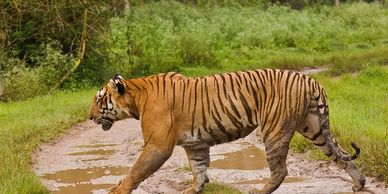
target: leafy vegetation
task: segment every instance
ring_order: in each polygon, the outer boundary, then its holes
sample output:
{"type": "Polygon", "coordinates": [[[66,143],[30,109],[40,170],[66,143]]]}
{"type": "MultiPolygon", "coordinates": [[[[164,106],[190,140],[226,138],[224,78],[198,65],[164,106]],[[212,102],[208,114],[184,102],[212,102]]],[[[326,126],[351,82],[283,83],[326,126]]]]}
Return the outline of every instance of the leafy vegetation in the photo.
{"type": "Polygon", "coordinates": [[[47,189],[41,184],[39,178],[30,170],[31,158],[31,154],[38,144],[53,138],[68,128],[72,125],[85,119],[87,114],[88,106],[96,89],[71,93],[63,92],[57,92],[51,95],[38,97],[21,102],[4,103],[0,103],[0,162],[2,165],[0,169],[0,193],[48,193],[47,189]]]}
{"type": "MultiPolygon", "coordinates": [[[[147,3],[133,2],[130,11],[124,11],[119,14],[107,14],[95,19],[101,23],[91,23],[103,29],[89,35],[90,39],[83,62],[71,76],[62,84],[62,88],[71,89],[103,83],[114,74],[119,73],[127,77],[139,76],[168,71],[178,71],[190,75],[202,73],[273,67],[278,68],[297,68],[309,66],[333,66],[336,74],[359,69],[360,65],[368,63],[377,64],[388,64],[388,58],[386,54],[388,48],[388,11],[382,4],[369,4],[363,3],[343,4],[335,8],[329,6],[319,5],[298,10],[292,9],[286,6],[274,5],[258,1],[229,1],[225,4],[214,0],[209,4],[198,1],[198,6],[193,6],[175,1],[166,1],[154,2],[147,3]]],[[[35,44],[39,54],[29,55],[31,60],[9,53],[0,55],[0,61],[5,88],[5,99],[18,100],[45,93],[72,67],[76,57],[77,46],[70,48],[68,44],[52,35],[52,38],[35,44]],[[47,57],[47,53],[54,53],[52,57],[47,57]],[[54,74],[53,69],[58,70],[54,74]]],[[[84,7],[99,7],[90,5],[84,6],[78,2],[79,10],[77,19],[81,20],[84,7]]],[[[74,44],[79,46],[79,37],[80,25],[79,20],[75,29],[77,39],[74,44]]],[[[108,6],[105,1],[100,7],[108,6]]],[[[62,31],[53,31],[58,35],[62,31]]],[[[46,19],[41,23],[50,21],[46,19]]]]}
{"type": "Polygon", "coordinates": [[[388,19],[387,9],[378,4],[369,4],[361,3],[344,5],[335,9],[326,6],[312,7],[297,11],[284,6],[272,6],[264,8],[259,6],[239,7],[207,7],[195,8],[177,3],[164,1],[157,3],[145,4],[133,8],[131,13],[126,20],[119,18],[112,19],[112,35],[114,52],[109,57],[110,64],[119,64],[123,67],[120,72],[127,77],[163,71],[178,71],[195,75],[203,69],[215,72],[241,69],[264,68],[272,67],[281,68],[298,68],[308,66],[334,65],[338,66],[356,66],[371,59],[370,55],[376,55],[375,64],[386,64],[388,60],[386,54],[387,49],[388,19]]]}
{"type": "MultiPolygon", "coordinates": [[[[94,52],[93,48],[99,47],[98,35],[104,33],[108,30],[109,20],[113,15],[120,15],[124,8],[123,0],[110,1],[106,0],[96,1],[85,0],[81,1],[77,0],[59,1],[40,1],[36,0],[26,1],[5,0],[0,2],[0,78],[4,83],[4,91],[3,98],[6,100],[20,100],[39,95],[45,94],[57,85],[62,78],[76,67],[76,59],[81,59],[85,63],[82,65],[87,67],[90,63],[87,59],[92,58],[96,60],[103,57],[94,52]],[[84,53],[87,41],[88,52],[84,53]]],[[[85,71],[75,71],[63,86],[66,88],[73,88],[88,85],[93,82],[84,79],[85,71]]],[[[97,64],[99,67],[105,64],[97,64]]]]}
{"type": "MultiPolygon", "coordinates": [[[[358,74],[345,74],[344,76],[331,78],[324,75],[317,76],[317,78],[327,91],[329,96],[329,105],[330,111],[331,129],[335,137],[339,140],[339,144],[346,150],[352,150],[349,143],[354,142],[361,148],[361,156],[355,161],[367,175],[373,176],[388,182],[388,150],[382,148],[388,147],[388,123],[386,118],[388,118],[388,107],[385,105],[388,104],[388,84],[387,80],[388,76],[388,71],[387,67],[371,66],[373,67],[366,67],[358,74]]],[[[300,136],[293,139],[292,146],[296,151],[302,152],[309,151],[315,158],[324,159],[328,159],[307,140],[300,136]]]]}

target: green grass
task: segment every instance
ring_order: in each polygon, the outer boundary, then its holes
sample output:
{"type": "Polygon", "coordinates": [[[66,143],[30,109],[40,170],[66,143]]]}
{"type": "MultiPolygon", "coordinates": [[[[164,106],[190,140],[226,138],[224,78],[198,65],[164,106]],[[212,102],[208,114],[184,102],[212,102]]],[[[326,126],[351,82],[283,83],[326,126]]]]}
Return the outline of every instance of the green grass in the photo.
{"type": "MultiPolygon", "coordinates": [[[[371,67],[364,67],[359,74],[347,74],[340,77],[333,77],[322,75],[316,76],[317,80],[323,85],[327,92],[329,97],[330,120],[332,132],[339,142],[342,147],[347,150],[352,150],[350,147],[350,142],[355,142],[361,149],[361,156],[355,161],[361,168],[362,172],[385,181],[388,182],[388,149],[388,119],[388,67],[373,66],[371,67]]],[[[310,151],[313,158],[326,158],[323,154],[313,147],[313,145],[300,136],[293,139],[292,146],[294,150],[301,152],[310,151]]]]}
{"type": "Polygon", "coordinates": [[[20,102],[0,103],[0,162],[1,166],[0,171],[0,193],[48,193],[47,189],[41,184],[39,179],[31,170],[31,155],[33,150],[41,143],[54,138],[59,134],[69,128],[70,126],[83,120],[87,117],[87,111],[91,101],[92,97],[96,89],[70,93],[66,92],[56,92],[50,95],[38,97],[20,102]]]}
{"type": "MultiPolygon", "coordinates": [[[[204,194],[242,194],[242,192],[235,188],[229,185],[222,183],[214,182],[210,182],[206,184],[205,185],[202,192],[204,194]]],[[[189,179],[184,182],[188,185],[191,185],[193,180],[189,179]]]]}
{"type": "Polygon", "coordinates": [[[177,169],[178,172],[191,172],[191,169],[189,165],[186,165],[177,169]]]}
{"type": "Polygon", "coordinates": [[[324,66],[330,68],[330,75],[340,75],[347,72],[356,72],[361,70],[366,65],[373,64],[384,65],[388,65],[388,47],[377,47],[363,50],[345,51],[335,51],[322,54],[308,54],[295,52],[279,51],[273,51],[271,56],[266,56],[261,59],[258,59],[247,64],[232,64],[225,66],[220,66],[216,68],[211,68],[203,66],[189,67],[183,67],[179,69],[181,73],[188,76],[201,76],[210,74],[252,69],[272,68],[291,69],[297,69],[305,67],[322,67],[324,66]]]}
{"type": "Polygon", "coordinates": [[[209,183],[205,185],[203,193],[206,194],[243,194],[239,190],[229,185],[224,184],[220,183],[209,183]]]}

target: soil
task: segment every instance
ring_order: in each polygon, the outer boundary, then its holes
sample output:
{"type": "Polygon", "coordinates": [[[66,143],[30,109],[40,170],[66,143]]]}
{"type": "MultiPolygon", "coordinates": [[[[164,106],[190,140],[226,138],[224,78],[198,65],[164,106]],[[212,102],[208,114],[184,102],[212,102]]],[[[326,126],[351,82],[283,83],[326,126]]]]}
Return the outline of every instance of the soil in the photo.
{"type": "MultiPolygon", "coordinates": [[[[144,143],[141,132],[139,120],[130,119],[116,122],[109,131],[103,131],[101,127],[90,121],[79,123],[53,141],[42,145],[33,154],[34,164],[32,168],[41,179],[43,183],[52,193],[61,194],[107,193],[107,189],[123,178],[141,152],[144,143]]],[[[265,156],[264,146],[253,131],[248,137],[239,140],[211,147],[211,163],[208,173],[210,181],[230,185],[238,189],[243,193],[247,193],[254,188],[261,189],[269,176],[269,171],[265,156]]],[[[334,162],[310,160],[304,155],[289,153],[287,160],[288,176],[274,194],[293,193],[303,194],[308,193],[320,194],[335,193],[352,193],[350,177],[344,170],[337,168],[334,162]]],[[[183,148],[176,146],[173,154],[160,169],[143,182],[133,193],[139,194],[148,193],[180,193],[189,186],[192,178],[187,159],[183,148]]],[[[366,185],[368,191],[359,193],[388,193],[387,185],[368,177],[366,185]]],[[[327,70],[323,69],[307,69],[300,71],[308,74],[327,70]]]]}
{"type": "MultiPolygon", "coordinates": [[[[44,185],[55,194],[80,193],[106,193],[108,188],[114,185],[123,178],[142,150],[143,142],[139,121],[132,119],[116,122],[109,131],[104,131],[92,121],[88,121],[78,124],[52,142],[41,145],[34,155],[34,162],[33,169],[41,179],[44,185]]],[[[262,188],[269,175],[269,170],[265,158],[265,153],[263,149],[263,145],[254,133],[240,140],[211,147],[211,164],[208,172],[210,181],[230,185],[238,189],[243,193],[247,193],[254,188],[262,188]]],[[[336,167],[334,163],[327,161],[314,161],[307,159],[302,155],[290,153],[287,160],[289,173],[287,178],[274,193],[278,194],[289,193],[347,193],[352,192],[350,178],[343,170],[336,167]]],[[[155,173],[140,185],[133,193],[179,193],[190,186],[191,175],[185,153],[181,147],[177,146],[171,158],[155,173]]],[[[388,193],[386,185],[371,178],[367,178],[367,189],[375,193],[388,193]]]]}

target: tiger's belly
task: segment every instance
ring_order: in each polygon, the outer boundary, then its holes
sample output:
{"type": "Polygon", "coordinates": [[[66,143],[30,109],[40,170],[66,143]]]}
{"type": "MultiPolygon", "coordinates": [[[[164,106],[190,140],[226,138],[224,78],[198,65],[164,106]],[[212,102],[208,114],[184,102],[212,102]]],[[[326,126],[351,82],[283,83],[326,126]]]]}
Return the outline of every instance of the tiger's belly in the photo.
{"type": "Polygon", "coordinates": [[[220,129],[215,129],[207,128],[209,129],[198,128],[198,129],[185,132],[181,133],[178,138],[177,145],[185,147],[190,147],[205,143],[209,145],[210,146],[227,142],[230,142],[246,136],[249,134],[259,126],[257,125],[251,125],[253,126],[248,126],[244,128],[234,129],[230,130],[220,129]]]}

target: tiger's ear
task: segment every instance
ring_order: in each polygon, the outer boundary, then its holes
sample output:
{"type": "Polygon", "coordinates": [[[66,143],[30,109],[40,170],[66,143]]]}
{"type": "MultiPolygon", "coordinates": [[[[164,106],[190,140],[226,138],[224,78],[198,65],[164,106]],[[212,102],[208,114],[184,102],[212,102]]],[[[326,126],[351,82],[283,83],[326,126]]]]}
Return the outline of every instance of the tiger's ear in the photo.
{"type": "Polygon", "coordinates": [[[113,89],[116,89],[119,94],[122,95],[125,93],[125,83],[123,77],[119,75],[116,75],[110,80],[110,84],[113,89]]]}

